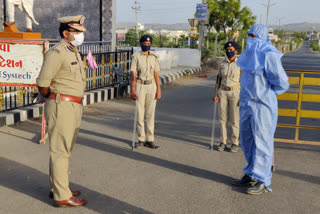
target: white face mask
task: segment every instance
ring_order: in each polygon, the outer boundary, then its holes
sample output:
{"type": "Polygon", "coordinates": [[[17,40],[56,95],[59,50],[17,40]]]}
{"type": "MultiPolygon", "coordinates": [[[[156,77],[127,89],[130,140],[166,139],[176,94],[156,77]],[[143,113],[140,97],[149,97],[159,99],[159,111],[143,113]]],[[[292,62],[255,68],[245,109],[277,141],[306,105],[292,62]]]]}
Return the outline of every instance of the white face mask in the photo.
{"type": "Polygon", "coordinates": [[[69,32],[70,35],[74,36],[75,39],[72,41],[70,41],[72,45],[76,47],[82,44],[84,40],[84,34],[83,32],[78,34],[72,34],[69,32]]]}

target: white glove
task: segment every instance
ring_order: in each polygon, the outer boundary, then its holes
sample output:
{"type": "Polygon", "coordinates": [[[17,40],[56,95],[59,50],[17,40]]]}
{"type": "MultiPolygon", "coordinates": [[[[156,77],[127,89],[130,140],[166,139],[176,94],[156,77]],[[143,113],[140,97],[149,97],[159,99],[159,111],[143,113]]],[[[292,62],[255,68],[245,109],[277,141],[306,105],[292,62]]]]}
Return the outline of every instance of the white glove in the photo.
{"type": "Polygon", "coordinates": [[[38,92],[36,97],[33,101],[33,103],[44,103],[46,100],[46,98],[44,97],[38,92]]]}

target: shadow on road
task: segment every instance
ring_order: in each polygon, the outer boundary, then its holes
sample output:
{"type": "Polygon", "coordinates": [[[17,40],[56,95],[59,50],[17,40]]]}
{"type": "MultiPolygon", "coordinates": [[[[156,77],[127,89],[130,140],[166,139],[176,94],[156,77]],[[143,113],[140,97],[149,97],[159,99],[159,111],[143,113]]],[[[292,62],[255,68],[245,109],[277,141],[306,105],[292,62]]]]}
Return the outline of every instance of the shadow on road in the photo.
{"type": "Polygon", "coordinates": [[[296,172],[292,172],[285,170],[277,169],[275,173],[276,174],[289,177],[303,181],[315,184],[319,184],[320,186],[320,177],[304,174],[296,172]]]}
{"type": "MultiPolygon", "coordinates": [[[[53,200],[48,198],[49,188],[49,182],[48,175],[30,167],[14,161],[4,158],[0,157],[0,185],[4,187],[8,188],[29,196],[40,201],[49,205],[53,205],[53,200]]],[[[85,208],[95,211],[99,213],[124,213],[147,214],[151,214],[151,212],[145,210],[100,193],[79,185],[72,183],[69,185],[74,189],[81,190],[83,197],[87,199],[88,203],[85,208]]]]}
{"type": "MultiPolygon", "coordinates": [[[[172,170],[182,173],[187,174],[191,171],[193,173],[188,175],[193,176],[211,180],[217,182],[225,184],[229,186],[234,179],[234,178],[206,170],[183,164],[174,162],[167,160],[133,151],[129,148],[127,149],[107,144],[79,137],[78,144],[92,148],[97,149],[101,151],[107,152],[123,157],[152,164],[172,170]]],[[[124,141],[124,140],[119,138],[119,141],[124,141]]],[[[116,137],[112,137],[113,141],[116,137]]]]}

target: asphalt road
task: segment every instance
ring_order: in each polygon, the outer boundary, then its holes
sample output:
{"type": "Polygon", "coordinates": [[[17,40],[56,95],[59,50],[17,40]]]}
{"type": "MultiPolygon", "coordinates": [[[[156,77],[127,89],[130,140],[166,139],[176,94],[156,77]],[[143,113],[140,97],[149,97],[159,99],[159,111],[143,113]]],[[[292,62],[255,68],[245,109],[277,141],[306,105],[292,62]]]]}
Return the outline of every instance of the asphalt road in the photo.
{"type": "Polygon", "coordinates": [[[310,41],[305,41],[303,45],[299,50],[285,54],[282,58],[282,62],[285,69],[286,70],[294,70],[313,71],[320,71],[320,54],[314,52],[310,49],[309,44],[310,41]]]}
{"type": "MultiPolygon", "coordinates": [[[[31,120],[12,126],[0,128],[0,213],[42,213],[108,213],[112,214],[123,213],[147,214],[152,213],[175,214],[248,213],[280,213],[285,214],[318,213],[320,209],[320,167],[320,148],[283,144],[275,144],[275,158],[277,169],[273,176],[272,185],[273,192],[258,196],[251,196],[244,193],[244,189],[231,186],[233,179],[241,177],[245,161],[241,150],[237,153],[209,151],[212,119],[212,99],[215,72],[206,73],[210,78],[186,77],[163,87],[163,97],[157,105],[156,122],[156,143],[162,147],[158,150],[142,149],[134,151],[130,149],[132,137],[134,102],[126,98],[92,105],[85,107],[79,138],[72,154],[70,178],[70,188],[82,190],[81,197],[88,199],[87,207],[75,208],[53,208],[53,201],[48,198],[48,144],[42,145],[37,144],[40,134],[40,120],[31,120]]],[[[219,136],[219,128],[216,135],[219,136]]]]}

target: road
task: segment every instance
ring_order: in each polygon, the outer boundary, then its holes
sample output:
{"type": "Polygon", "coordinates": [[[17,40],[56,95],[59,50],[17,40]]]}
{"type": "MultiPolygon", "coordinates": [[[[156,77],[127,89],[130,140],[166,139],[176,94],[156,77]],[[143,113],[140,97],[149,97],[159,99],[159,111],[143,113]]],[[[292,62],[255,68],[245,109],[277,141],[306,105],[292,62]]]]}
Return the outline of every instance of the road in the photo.
{"type": "Polygon", "coordinates": [[[309,41],[305,41],[303,45],[299,50],[285,54],[282,58],[282,62],[285,69],[288,70],[305,70],[316,71],[320,71],[320,54],[318,54],[312,51],[309,46],[309,41]]]}
{"type": "Polygon", "coordinates": [[[249,213],[280,213],[284,214],[307,213],[318,213],[320,209],[320,170],[319,166],[320,156],[320,148],[282,144],[276,144],[275,153],[277,169],[273,176],[272,185],[273,192],[258,196],[245,195],[243,188],[234,187],[230,185],[233,179],[242,177],[242,169],[245,165],[245,160],[241,151],[237,153],[209,151],[212,117],[212,99],[216,71],[211,70],[207,74],[210,78],[185,77],[171,84],[163,86],[163,98],[158,102],[156,117],[156,143],[162,147],[158,150],[143,149],[132,151],[130,147],[132,137],[134,102],[127,98],[105,102],[85,107],[80,133],[72,155],[70,174],[71,188],[82,190],[81,196],[89,201],[86,207],[76,208],[53,208],[53,201],[47,197],[49,188],[48,181],[48,145],[37,145],[40,133],[40,120],[31,120],[14,125],[0,128],[1,147],[0,152],[0,213],[55,213],[109,213],[113,214],[122,213],[147,214],[151,213],[170,214],[249,213]]]}

